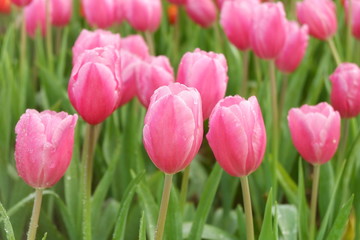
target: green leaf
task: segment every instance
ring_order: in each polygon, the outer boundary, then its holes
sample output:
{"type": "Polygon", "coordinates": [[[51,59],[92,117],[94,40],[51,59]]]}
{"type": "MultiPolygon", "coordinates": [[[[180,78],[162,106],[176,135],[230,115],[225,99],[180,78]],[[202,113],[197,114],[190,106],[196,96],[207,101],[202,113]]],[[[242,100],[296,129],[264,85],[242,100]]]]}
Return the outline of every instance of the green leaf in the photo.
{"type": "Polygon", "coordinates": [[[182,222],[181,209],[179,206],[179,198],[178,193],[174,187],[172,187],[171,191],[169,204],[166,221],[165,230],[166,232],[165,239],[172,240],[182,240],[182,236],[181,235],[182,233],[181,228],[182,222]]]}
{"type": "Polygon", "coordinates": [[[286,240],[295,240],[297,239],[298,231],[298,213],[297,209],[294,205],[285,204],[281,204],[276,207],[277,212],[277,215],[278,225],[281,231],[283,239],[286,240]]]}
{"type": "Polygon", "coordinates": [[[304,181],[304,177],[302,163],[301,158],[299,158],[298,179],[298,212],[301,214],[298,214],[299,220],[299,239],[307,239],[308,237],[308,228],[309,208],[306,199],[304,181]]]}
{"type": "Polygon", "coordinates": [[[10,221],[9,217],[6,212],[6,211],[1,203],[0,204],[0,208],[1,220],[4,221],[4,229],[6,233],[7,239],[10,240],[15,240],[15,238],[11,222],[10,221]]]}
{"type": "Polygon", "coordinates": [[[199,205],[195,216],[189,237],[192,240],[201,239],[202,234],[204,229],[205,222],[209,213],[210,209],[211,206],[214,200],[215,194],[217,190],[221,177],[223,171],[220,166],[216,164],[211,173],[205,185],[205,186],[204,190],[200,199],[199,205]]]}
{"type": "Polygon", "coordinates": [[[263,223],[260,234],[259,239],[260,240],[268,240],[273,239],[275,240],[275,233],[272,224],[272,206],[273,202],[272,195],[272,190],[270,190],[266,205],[264,219],[263,218],[263,223]]]}
{"type": "Polygon", "coordinates": [[[129,211],[130,205],[137,186],[144,176],[146,174],[143,172],[133,179],[126,189],[122,199],[121,204],[118,215],[113,236],[113,240],[120,240],[124,239],[127,215],[129,211]]]}
{"type": "Polygon", "coordinates": [[[345,229],[347,223],[349,219],[350,212],[352,207],[352,203],[354,198],[354,195],[351,196],[351,197],[344,205],[340,210],[338,216],[337,216],[333,225],[327,238],[327,240],[336,240],[341,239],[345,229]]]}
{"type": "Polygon", "coordinates": [[[146,221],[144,212],[143,211],[140,221],[139,237],[139,240],[146,240],[146,221]]]}
{"type": "Polygon", "coordinates": [[[46,240],[47,238],[47,232],[46,232],[43,237],[42,240],[46,240]]]}
{"type": "MultiPolygon", "coordinates": [[[[214,226],[205,224],[203,227],[203,230],[202,234],[199,238],[199,239],[218,240],[236,240],[237,238],[231,235],[225,231],[214,226]]],[[[187,222],[183,224],[182,233],[185,239],[188,238],[188,239],[192,239],[189,235],[192,228],[193,223],[187,222]]]]}

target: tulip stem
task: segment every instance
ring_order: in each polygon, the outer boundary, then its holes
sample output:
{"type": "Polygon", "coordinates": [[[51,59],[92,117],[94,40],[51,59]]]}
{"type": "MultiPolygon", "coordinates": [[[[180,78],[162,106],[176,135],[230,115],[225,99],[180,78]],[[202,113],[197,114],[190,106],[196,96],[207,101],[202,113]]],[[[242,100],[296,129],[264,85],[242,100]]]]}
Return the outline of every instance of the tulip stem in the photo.
{"type": "Polygon", "coordinates": [[[154,44],[153,35],[150,31],[145,31],[145,38],[147,43],[149,47],[150,53],[153,56],[155,56],[155,48],[154,44]]]}
{"type": "Polygon", "coordinates": [[[352,21],[352,0],[348,1],[348,7],[347,11],[348,11],[347,17],[346,32],[346,60],[350,62],[351,62],[352,56],[352,49],[353,44],[351,31],[352,21]]]}
{"type": "Polygon", "coordinates": [[[26,25],[25,12],[23,8],[22,12],[22,16],[21,33],[21,39],[20,56],[21,70],[22,76],[20,77],[24,78],[25,76],[25,70],[26,62],[25,64],[26,58],[26,25]]]}
{"type": "Polygon", "coordinates": [[[48,57],[48,61],[50,68],[51,70],[53,66],[52,48],[52,40],[51,27],[51,23],[50,6],[50,0],[47,0],[46,3],[46,45],[48,57]]]}
{"type": "Polygon", "coordinates": [[[281,117],[282,115],[285,103],[286,94],[288,86],[288,81],[289,75],[285,73],[283,74],[283,78],[281,90],[279,110],[280,112],[280,118],[283,118],[281,117]]]}
{"type": "Polygon", "coordinates": [[[277,165],[278,157],[279,135],[279,116],[278,109],[277,88],[276,81],[275,66],[274,61],[270,61],[269,64],[270,80],[270,84],[272,111],[272,123],[273,127],[272,132],[272,159],[273,183],[274,195],[276,198],[277,194],[277,165]]]}
{"type": "Polygon", "coordinates": [[[181,187],[180,197],[181,205],[180,205],[183,212],[186,202],[187,193],[189,180],[190,166],[192,165],[188,165],[185,169],[183,175],[181,187]]]}
{"type": "Polygon", "coordinates": [[[349,127],[350,121],[347,119],[343,118],[342,120],[343,124],[342,127],[340,143],[338,150],[337,165],[337,169],[340,169],[341,164],[344,160],[346,149],[347,141],[349,133],[349,127]]]}
{"type": "Polygon", "coordinates": [[[164,229],[165,225],[167,212],[170,194],[172,182],[172,179],[173,175],[171,174],[165,174],[165,178],[164,185],[163,193],[161,203],[157,225],[155,232],[155,240],[162,240],[163,238],[164,229]]]}
{"type": "Polygon", "coordinates": [[[314,240],[315,239],[316,219],[317,198],[318,194],[318,189],[320,174],[320,166],[319,164],[315,164],[314,166],[313,183],[312,187],[311,204],[311,209],[310,228],[310,240],[314,240]]]}
{"type": "Polygon", "coordinates": [[[241,96],[246,97],[247,97],[248,91],[248,75],[249,51],[244,51],[242,55],[242,85],[240,90],[241,96]]]}
{"type": "Polygon", "coordinates": [[[27,236],[27,240],[35,240],[37,231],[39,218],[41,207],[43,191],[43,189],[37,188],[35,190],[35,196],[33,208],[28,232],[27,236]]]}
{"type": "Polygon", "coordinates": [[[93,157],[96,141],[96,125],[87,124],[84,148],[84,157],[82,161],[83,173],[83,189],[82,187],[83,195],[83,202],[82,200],[83,208],[83,220],[82,224],[83,228],[83,240],[89,240],[92,238],[91,235],[91,191],[92,181],[93,161],[93,157]]]}
{"type": "Polygon", "coordinates": [[[254,234],[253,219],[251,201],[250,190],[249,188],[248,177],[246,176],[240,178],[243,196],[244,205],[246,218],[246,228],[247,240],[254,240],[254,234]]]}
{"type": "Polygon", "coordinates": [[[340,65],[342,61],[341,60],[340,56],[338,52],[334,42],[333,39],[334,38],[329,38],[327,41],[330,47],[332,53],[337,65],[340,65]]]}

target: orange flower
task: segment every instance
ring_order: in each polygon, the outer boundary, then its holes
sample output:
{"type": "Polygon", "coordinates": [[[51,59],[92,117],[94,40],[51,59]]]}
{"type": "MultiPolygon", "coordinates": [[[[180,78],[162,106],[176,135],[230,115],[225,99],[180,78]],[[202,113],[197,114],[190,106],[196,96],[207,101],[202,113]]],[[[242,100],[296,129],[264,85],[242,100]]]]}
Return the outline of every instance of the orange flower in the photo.
{"type": "Polygon", "coordinates": [[[10,13],[11,7],[11,0],[0,0],[0,13],[10,13]]]}
{"type": "Polygon", "coordinates": [[[178,6],[174,4],[170,4],[167,10],[168,16],[168,20],[170,24],[175,24],[178,19],[178,6]]]}

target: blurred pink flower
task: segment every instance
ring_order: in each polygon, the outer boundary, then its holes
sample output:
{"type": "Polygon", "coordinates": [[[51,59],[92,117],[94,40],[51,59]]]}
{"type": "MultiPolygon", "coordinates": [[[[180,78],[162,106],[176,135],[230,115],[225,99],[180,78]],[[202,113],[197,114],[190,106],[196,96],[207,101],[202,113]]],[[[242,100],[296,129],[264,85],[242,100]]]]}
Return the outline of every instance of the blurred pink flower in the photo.
{"type": "Polygon", "coordinates": [[[135,29],[139,31],[149,31],[154,32],[159,26],[161,21],[162,11],[162,6],[160,0],[133,0],[129,1],[126,1],[125,6],[126,17],[130,25],[135,29]]]}
{"type": "Polygon", "coordinates": [[[96,26],[102,28],[106,28],[111,26],[111,25],[115,23],[116,19],[116,13],[115,0],[102,0],[101,3],[97,0],[82,0],[82,5],[86,19],[91,26],[96,26]]]}
{"type": "Polygon", "coordinates": [[[216,20],[216,7],[212,0],[190,0],[186,2],[185,8],[187,13],[192,20],[203,27],[208,27],[213,24],[216,20]]]}

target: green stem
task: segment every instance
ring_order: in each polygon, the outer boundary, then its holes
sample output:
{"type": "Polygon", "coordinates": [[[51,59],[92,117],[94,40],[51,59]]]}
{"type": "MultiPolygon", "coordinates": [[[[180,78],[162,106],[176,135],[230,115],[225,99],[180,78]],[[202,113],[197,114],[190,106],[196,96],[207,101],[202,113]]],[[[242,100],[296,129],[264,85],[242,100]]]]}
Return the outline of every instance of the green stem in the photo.
{"type": "Polygon", "coordinates": [[[158,220],[157,225],[155,232],[155,240],[162,240],[163,238],[164,229],[165,225],[167,212],[170,194],[172,182],[172,179],[173,175],[171,174],[165,174],[164,188],[160,207],[158,220]]]}
{"type": "Polygon", "coordinates": [[[318,190],[320,174],[320,165],[315,163],[314,168],[313,183],[312,187],[311,204],[311,208],[310,227],[310,240],[314,240],[315,239],[316,219],[317,199],[318,194],[318,190]]]}
{"type": "MultiPolygon", "coordinates": [[[[173,55],[175,60],[178,61],[179,54],[179,50],[180,46],[179,47],[180,41],[179,42],[180,38],[180,14],[179,14],[174,24],[174,31],[173,38],[174,42],[173,47],[173,55]]],[[[179,12],[181,8],[179,5],[179,12]]]]}
{"type": "Polygon", "coordinates": [[[338,150],[337,163],[337,169],[339,169],[341,165],[341,164],[344,160],[346,149],[347,141],[349,133],[349,127],[350,121],[347,119],[343,118],[342,121],[343,124],[342,125],[341,137],[338,150]]]}
{"type": "Polygon", "coordinates": [[[214,32],[216,41],[214,42],[216,42],[216,46],[215,47],[216,51],[221,52],[222,52],[223,46],[223,41],[220,33],[218,21],[216,21],[213,25],[214,32]]]}
{"type": "Polygon", "coordinates": [[[189,166],[185,168],[183,175],[181,187],[180,198],[181,208],[183,211],[186,203],[186,201],[187,193],[189,180],[190,166],[192,165],[189,165],[189,166]]]}
{"type": "Polygon", "coordinates": [[[93,156],[95,147],[96,139],[96,125],[87,124],[84,148],[84,153],[82,162],[83,186],[82,190],[83,192],[83,202],[82,200],[83,208],[83,220],[82,224],[83,228],[83,240],[91,240],[91,189],[92,183],[93,161],[93,156]]]}
{"type": "Polygon", "coordinates": [[[337,65],[341,64],[341,62],[342,62],[339,54],[336,48],[335,44],[333,40],[333,38],[329,38],[327,41],[330,47],[332,53],[337,65]]]}
{"type": "Polygon", "coordinates": [[[247,97],[248,91],[248,69],[249,55],[249,51],[244,51],[242,55],[242,85],[240,91],[240,95],[244,97],[247,97]]]}
{"type": "Polygon", "coordinates": [[[52,69],[53,65],[52,46],[52,42],[51,23],[50,6],[50,0],[47,0],[46,3],[46,44],[48,59],[50,69],[52,69]]]}
{"type": "Polygon", "coordinates": [[[281,88],[280,102],[279,106],[280,118],[283,118],[281,117],[282,115],[285,103],[286,98],[286,94],[288,86],[288,81],[289,75],[285,73],[283,75],[282,87],[281,88]]]}
{"type": "Polygon", "coordinates": [[[247,176],[245,176],[240,178],[242,188],[244,205],[246,218],[246,228],[247,240],[254,240],[254,236],[253,217],[252,212],[251,199],[249,185],[247,176]]]}
{"type": "Polygon", "coordinates": [[[27,236],[27,240],[35,240],[36,238],[36,234],[38,226],[39,217],[41,208],[42,198],[43,189],[36,188],[35,191],[35,196],[33,208],[28,232],[27,236]]]}
{"type": "Polygon", "coordinates": [[[155,48],[153,38],[153,34],[149,31],[145,31],[145,38],[147,43],[149,47],[150,54],[153,56],[155,56],[155,48]]]}
{"type": "Polygon", "coordinates": [[[273,189],[275,198],[276,200],[277,192],[277,165],[278,157],[279,135],[279,116],[278,107],[277,90],[276,79],[275,70],[275,66],[274,61],[270,61],[269,63],[270,85],[271,98],[272,110],[272,127],[273,125],[272,134],[272,168],[273,174],[272,178],[273,182],[273,189]]]}
{"type": "Polygon", "coordinates": [[[346,32],[346,60],[350,62],[351,62],[352,57],[353,39],[351,31],[352,21],[352,0],[349,0],[348,3],[348,7],[347,11],[348,11],[347,17],[346,32]]]}
{"type": "Polygon", "coordinates": [[[25,16],[25,12],[23,9],[22,14],[22,19],[21,32],[21,36],[20,55],[21,73],[22,75],[23,78],[25,74],[26,60],[26,24],[25,16]]]}
{"type": "Polygon", "coordinates": [[[261,65],[260,58],[259,58],[256,56],[254,56],[255,66],[255,72],[258,85],[260,86],[261,83],[262,85],[262,78],[261,65]]]}

